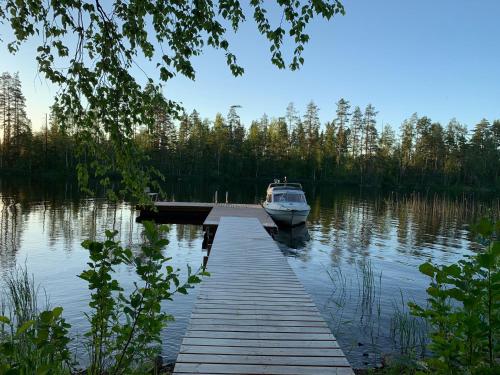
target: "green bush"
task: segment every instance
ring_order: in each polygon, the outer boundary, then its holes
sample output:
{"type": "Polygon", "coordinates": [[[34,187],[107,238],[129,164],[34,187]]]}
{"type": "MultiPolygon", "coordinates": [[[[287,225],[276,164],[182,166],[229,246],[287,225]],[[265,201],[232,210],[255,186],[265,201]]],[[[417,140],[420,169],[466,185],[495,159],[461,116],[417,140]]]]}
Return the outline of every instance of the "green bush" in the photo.
{"type": "Polygon", "coordinates": [[[166,300],[171,300],[175,293],[187,293],[188,288],[201,281],[199,276],[207,274],[199,271],[193,275],[189,266],[187,282],[180,284],[179,271],[166,264],[171,258],[164,256],[162,250],[169,242],[161,236],[169,228],[165,226],[157,226],[152,222],[143,222],[144,227],[145,241],[138,255],[134,255],[130,249],[124,249],[114,238],[118,232],[106,231],[106,238],[105,242],[84,241],[82,246],[90,251],[90,260],[88,269],[82,272],[79,277],[88,282],[91,295],[89,320],[92,328],[85,334],[89,356],[89,365],[87,373],[90,375],[99,374],[147,373],[154,369],[154,358],[160,354],[161,331],[173,317],[161,311],[161,303],[166,300]],[[126,295],[118,280],[113,277],[114,269],[120,265],[125,265],[134,267],[139,280],[135,282],[133,291],[126,295]]]}
{"type": "Polygon", "coordinates": [[[70,327],[62,317],[62,307],[48,308],[40,312],[38,308],[38,291],[34,284],[34,280],[29,277],[26,269],[22,269],[11,274],[7,281],[7,295],[8,311],[7,315],[3,304],[0,319],[0,374],[18,375],[31,374],[69,374],[71,365],[71,355],[67,346],[69,342],[68,331],[70,327]]]}
{"type": "Polygon", "coordinates": [[[485,248],[483,252],[448,266],[437,266],[427,262],[420,266],[420,271],[431,278],[430,285],[427,289],[428,305],[424,307],[411,303],[410,307],[413,315],[425,318],[431,328],[429,348],[432,354],[426,361],[431,373],[442,374],[483,374],[500,372],[499,358],[500,348],[500,244],[498,237],[500,230],[500,221],[495,224],[483,218],[474,228],[485,248]]]}
{"type": "MultiPolygon", "coordinates": [[[[150,373],[154,370],[155,360],[161,349],[161,331],[173,317],[161,310],[161,302],[172,299],[175,293],[186,294],[189,288],[201,281],[200,276],[209,275],[201,270],[193,274],[189,268],[186,282],[180,283],[180,269],[175,270],[167,263],[171,260],[161,252],[168,242],[163,236],[168,227],[163,226],[157,227],[153,222],[143,222],[145,241],[136,255],[129,249],[123,248],[114,239],[118,232],[105,231],[106,238],[103,242],[86,240],[81,245],[90,252],[88,267],[78,276],[87,282],[91,292],[90,311],[87,315],[91,327],[85,335],[85,345],[88,355],[88,365],[85,373],[89,375],[134,374],[150,373]],[[115,270],[121,266],[133,267],[137,276],[132,292],[126,294],[115,276],[115,270]]],[[[0,316],[0,375],[6,374],[13,375],[49,374],[54,375],[75,373],[77,366],[68,347],[70,340],[68,333],[70,326],[62,317],[63,307],[58,307],[40,312],[37,305],[38,292],[34,286],[34,281],[28,277],[27,270],[14,274],[8,281],[8,315],[2,310],[0,316]]]]}

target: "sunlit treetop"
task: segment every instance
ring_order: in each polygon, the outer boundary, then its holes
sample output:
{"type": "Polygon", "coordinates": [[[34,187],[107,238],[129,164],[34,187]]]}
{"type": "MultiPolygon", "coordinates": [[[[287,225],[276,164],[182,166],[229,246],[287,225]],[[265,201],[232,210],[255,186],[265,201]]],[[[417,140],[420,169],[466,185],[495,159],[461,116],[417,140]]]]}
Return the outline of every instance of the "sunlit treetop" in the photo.
{"type": "Polygon", "coordinates": [[[56,96],[57,111],[67,130],[78,135],[82,161],[78,171],[82,186],[87,186],[89,177],[95,177],[112,192],[109,175],[120,175],[123,190],[117,193],[129,193],[138,198],[143,196],[144,187],[150,184],[155,171],[145,167],[144,160],[134,145],[133,140],[137,126],[151,128],[154,120],[150,115],[158,105],[164,105],[174,116],[182,109],[178,104],[164,99],[161,93],[161,84],[178,74],[194,79],[196,74],[191,60],[208,47],[224,52],[228,67],[236,77],[245,71],[239,64],[228,40],[228,32],[237,32],[240,25],[248,18],[253,18],[258,30],[269,42],[271,62],[279,68],[298,69],[304,62],[302,55],[305,44],[310,40],[305,27],[317,16],[330,20],[335,14],[344,14],[344,8],[339,0],[279,1],[250,0],[244,8],[238,0],[194,0],[190,1],[144,0],[85,1],[79,0],[1,0],[0,5],[0,20],[11,27],[14,37],[13,41],[0,36],[10,52],[15,53],[26,40],[36,40],[36,58],[40,73],[61,88],[56,96]],[[149,89],[145,90],[133,74],[144,59],[152,62],[159,72],[159,83],[148,77],[149,89]],[[289,62],[284,60],[283,45],[292,45],[289,62]]]}

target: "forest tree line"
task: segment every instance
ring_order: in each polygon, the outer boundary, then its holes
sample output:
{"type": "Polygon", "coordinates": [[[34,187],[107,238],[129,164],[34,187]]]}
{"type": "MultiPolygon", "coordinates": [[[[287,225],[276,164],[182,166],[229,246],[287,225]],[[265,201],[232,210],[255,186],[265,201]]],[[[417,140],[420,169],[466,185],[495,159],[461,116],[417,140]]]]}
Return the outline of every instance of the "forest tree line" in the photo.
{"type": "MultiPolygon", "coordinates": [[[[291,102],[282,117],[270,118],[265,115],[245,127],[238,114],[237,106],[231,107],[227,115],[217,114],[215,119],[202,118],[198,112],[174,114],[167,106],[159,105],[152,115],[155,120],[155,127],[147,129],[138,124],[135,129],[135,142],[149,157],[151,163],[167,176],[198,176],[224,178],[276,178],[287,176],[289,180],[293,179],[375,186],[441,187],[467,186],[492,190],[500,188],[500,119],[490,122],[484,118],[470,130],[454,118],[445,126],[425,116],[412,115],[396,129],[387,124],[380,126],[377,122],[377,110],[370,104],[363,109],[342,98],[336,104],[336,117],[324,124],[319,121],[319,107],[313,101],[308,104],[305,113],[300,114],[291,102]]],[[[71,127],[61,122],[56,105],[52,107],[48,123],[42,130],[33,132],[26,114],[26,105],[18,75],[3,73],[0,77],[0,124],[2,133],[0,153],[0,169],[5,172],[74,174],[76,166],[87,155],[77,152],[78,134],[72,133],[71,127]]]]}

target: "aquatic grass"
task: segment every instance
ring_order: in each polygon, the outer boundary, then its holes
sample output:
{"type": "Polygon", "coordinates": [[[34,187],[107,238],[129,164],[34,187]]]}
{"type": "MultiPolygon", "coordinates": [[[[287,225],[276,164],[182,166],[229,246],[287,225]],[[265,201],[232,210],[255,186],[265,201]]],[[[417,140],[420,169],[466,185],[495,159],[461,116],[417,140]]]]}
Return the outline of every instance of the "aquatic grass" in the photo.
{"type": "Polygon", "coordinates": [[[14,269],[6,279],[7,301],[11,317],[19,326],[35,317],[38,311],[38,299],[40,287],[35,284],[34,278],[33,274],[30,278],[26,267],[14,269]]]}
{"type": "Polygon", "coordinates": [[[405,299],[402,291],[400,289],[400,302],[393,301],[393,315],[390,322],[390,336],[393,343],[393,347],[399,354],[401,356],[409,358],[418,359],[423,358],[426,352],[426,348],[428,341],[428,328],[425,320],[419,317],[413,316],[407,308],[408,303],[405,299]]]}
{"type": "Polygon", "coordinates": [[[337,307],[341,307],[345,306],[347,295],[347,279],[340,268],[335,268],[334,270],[330,270],[326,269],[327,274],[334,287],[330,296],[329,301],[334,303],[337,307]]]}
{"type": "Polygon", "coordinates": [[[404,214],[408,212],[421,216],[425,216],[431,219],[435,219],[440,218],[446,222],[455,221],[466,223],[473,221],[479,217],[487,215],[492,217],[493,220],[498,219],[500,212],[500,198],[495,198],[488,202],[477,199],[474,195],[465,194],[452,198],[448,195],[435,193],[431,195],[414,192],[414,193],[402,195],[395,193],[384,199],[386,206],[397,212],[404,214]]]}
{"type": "Polygon", "coordinates": [[[368,342],[351,342],[351,346],[344,346],[344,351],[347,348],[353,349],[359,346],[367,345],[365,352],[366,355],[375,355],[376,361],[381,361],[381,351],[379,341],[381,337],[382,291],[382,272],[375,273],[372,263],[369,261],[355,262],[356,266],[354,270],[356,275],[355,279],[347,277],[340,267],[333,267],[325,270],[332,284],[332,291],[328,303],[333,307],[329,312],[333,325],[332,330],[335,335],[341,334],[344,329],[352,329],[354,323],[359,322],[359,327],[364,333],[364,337],[368,338],[368,342]],[[346,311],[349,311],[350,319],[343,319],[346,315],[346,311]],[[348,278],[352,283],[348,286],[348,278]]]}
{"type": "Polygon", "coordinates": [[[366,315],[371,316],[373,311],[373,306],[375,298],[375,284],[373,271],[372,264],[370,260],[365,260],[362,262],[360,262],[361,276],[361,298],[360,303],[362,310],[361,319],[363,319],[366,315]]]}
{"type": "Polygon", "coordinates": [[[58,307],[49,310],[47,297],[45,296],[46,311],[39,311],[40,287],[35,284],[34,277],[29,275],[26,267],[21,267],[11,272],[6,279],[5,294],[1,296],[0,309],[0,373],[17,374],[50,374],[57,375],[70,373],[70,357],[67,345],[70,341],[67,335],[69,326],[61,316],[62,308],[58,307]]]}
{"type": "Polygon", "coordinates": [[[343,320],[344,312],[347,301],[347,277],[345,276],[340,268],[337,267],[330,270],[326,269],[325,270],[333,286],[333,289],[327,302],[328,303],[332,303],[335,307],[335,313],[329,311],[331,318],[332,322],[334,322],[334,326],[332,329],[335,334],[338,334],[340,332],[341,326],[352,323],[352,320],[346,321],[343,320]]]}
{"type": "Polygon", "coordinates": [[[373,319],[374,311],[376,311],[377,317],[380,318],[381,312],[382,279],[382,271],[380,271],[377,278],[378,280],[378,286],[374,272],[372,263],[369,259],[359,262],[358,264],[360,271],[360,275],[356,268],[356,275],[358,290],[358,305],[361,309],[361,317],[360,315],[361,322],[371,322],[373,319]]]}

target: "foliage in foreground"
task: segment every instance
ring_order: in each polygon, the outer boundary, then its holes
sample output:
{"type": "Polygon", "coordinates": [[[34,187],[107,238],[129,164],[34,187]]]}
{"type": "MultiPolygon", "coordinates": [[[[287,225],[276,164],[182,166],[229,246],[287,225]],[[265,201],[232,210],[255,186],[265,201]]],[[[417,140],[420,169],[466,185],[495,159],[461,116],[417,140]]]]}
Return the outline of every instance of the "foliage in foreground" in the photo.
{"type": "MultiPolygon", "coordinates": [[[[90,251],[90,261],[87,268],[78,276],[88,283],[91,292],[90,311],[87,315],[90,325],[89,331],[85,335],[85,346],[88,356],[87,374],[125,374],[150,372],[154,367],[154,360],[161,350],[161,331],[173,317],[161,310],[161,302],[171,299],[176,292],[186,294],[189,288],[201,281],[200,276],[208,274],[204,272],[191,273],[189,268],[186,282],[181,284],[179,270],[167,265],[170,258],[163,255],[162,250],[169,242],[161,236],[168,228],[164,226],[157,227],[151,222],[144,222],[145,243],[141,247],[141,251],[135,255],[130,249],[122,248],[116,239],[117,231],[106,231],[106,238],[103,242],[86,240],[81,245],[90,251]],[[133,267],[138,278],[128,295],[115,277],[116,268],[122,266],[133,267]]],[[[76,363],[70,360],[74,357],[69,348],[70,339],[68,333],[70,326],[62,317],[63,307],[58,307],[40,312],[37,305],[38,291],[24,270],[21,275],[15,273],[8,281],[8,302],[9,316],[0,315],[0,374],[65,374],[75,371],[76,363]]]]}
{"type": "Polygon", "coordinates": [[[2,309],[0,317],[0,374],[63,374],[69,372],[71,356],[67,346],[69,342],[68,331],[70,327],[61,316],[63,310],[60,306],[53,309],[47,308],[41,312],[38,308],[38,291],[34,284],[34,280],[28,276],[28,270],[24,269],[11,274],[7,281],[7,296],[0,297],[7,297],[8,316],[4,316],[6,306],[2,304],[2,309]]]}
{"type": "Polygon", "coordinates": [[[485,247],[485,251],[448,266],[437,266],[427,262],[420,266],[420,271],[432,279],[427,290],[428,296],[428,307],[411,304],[412,314],[426,319],[431,329],[429,346],[432,356],[426,360],[430,372],[437,374],[491,374],[500,372],[499,356],[500,348],[500,244],[498,238],[500,232],[500,221],[495,223],[483,218],[474,228],[485,247]]]}

